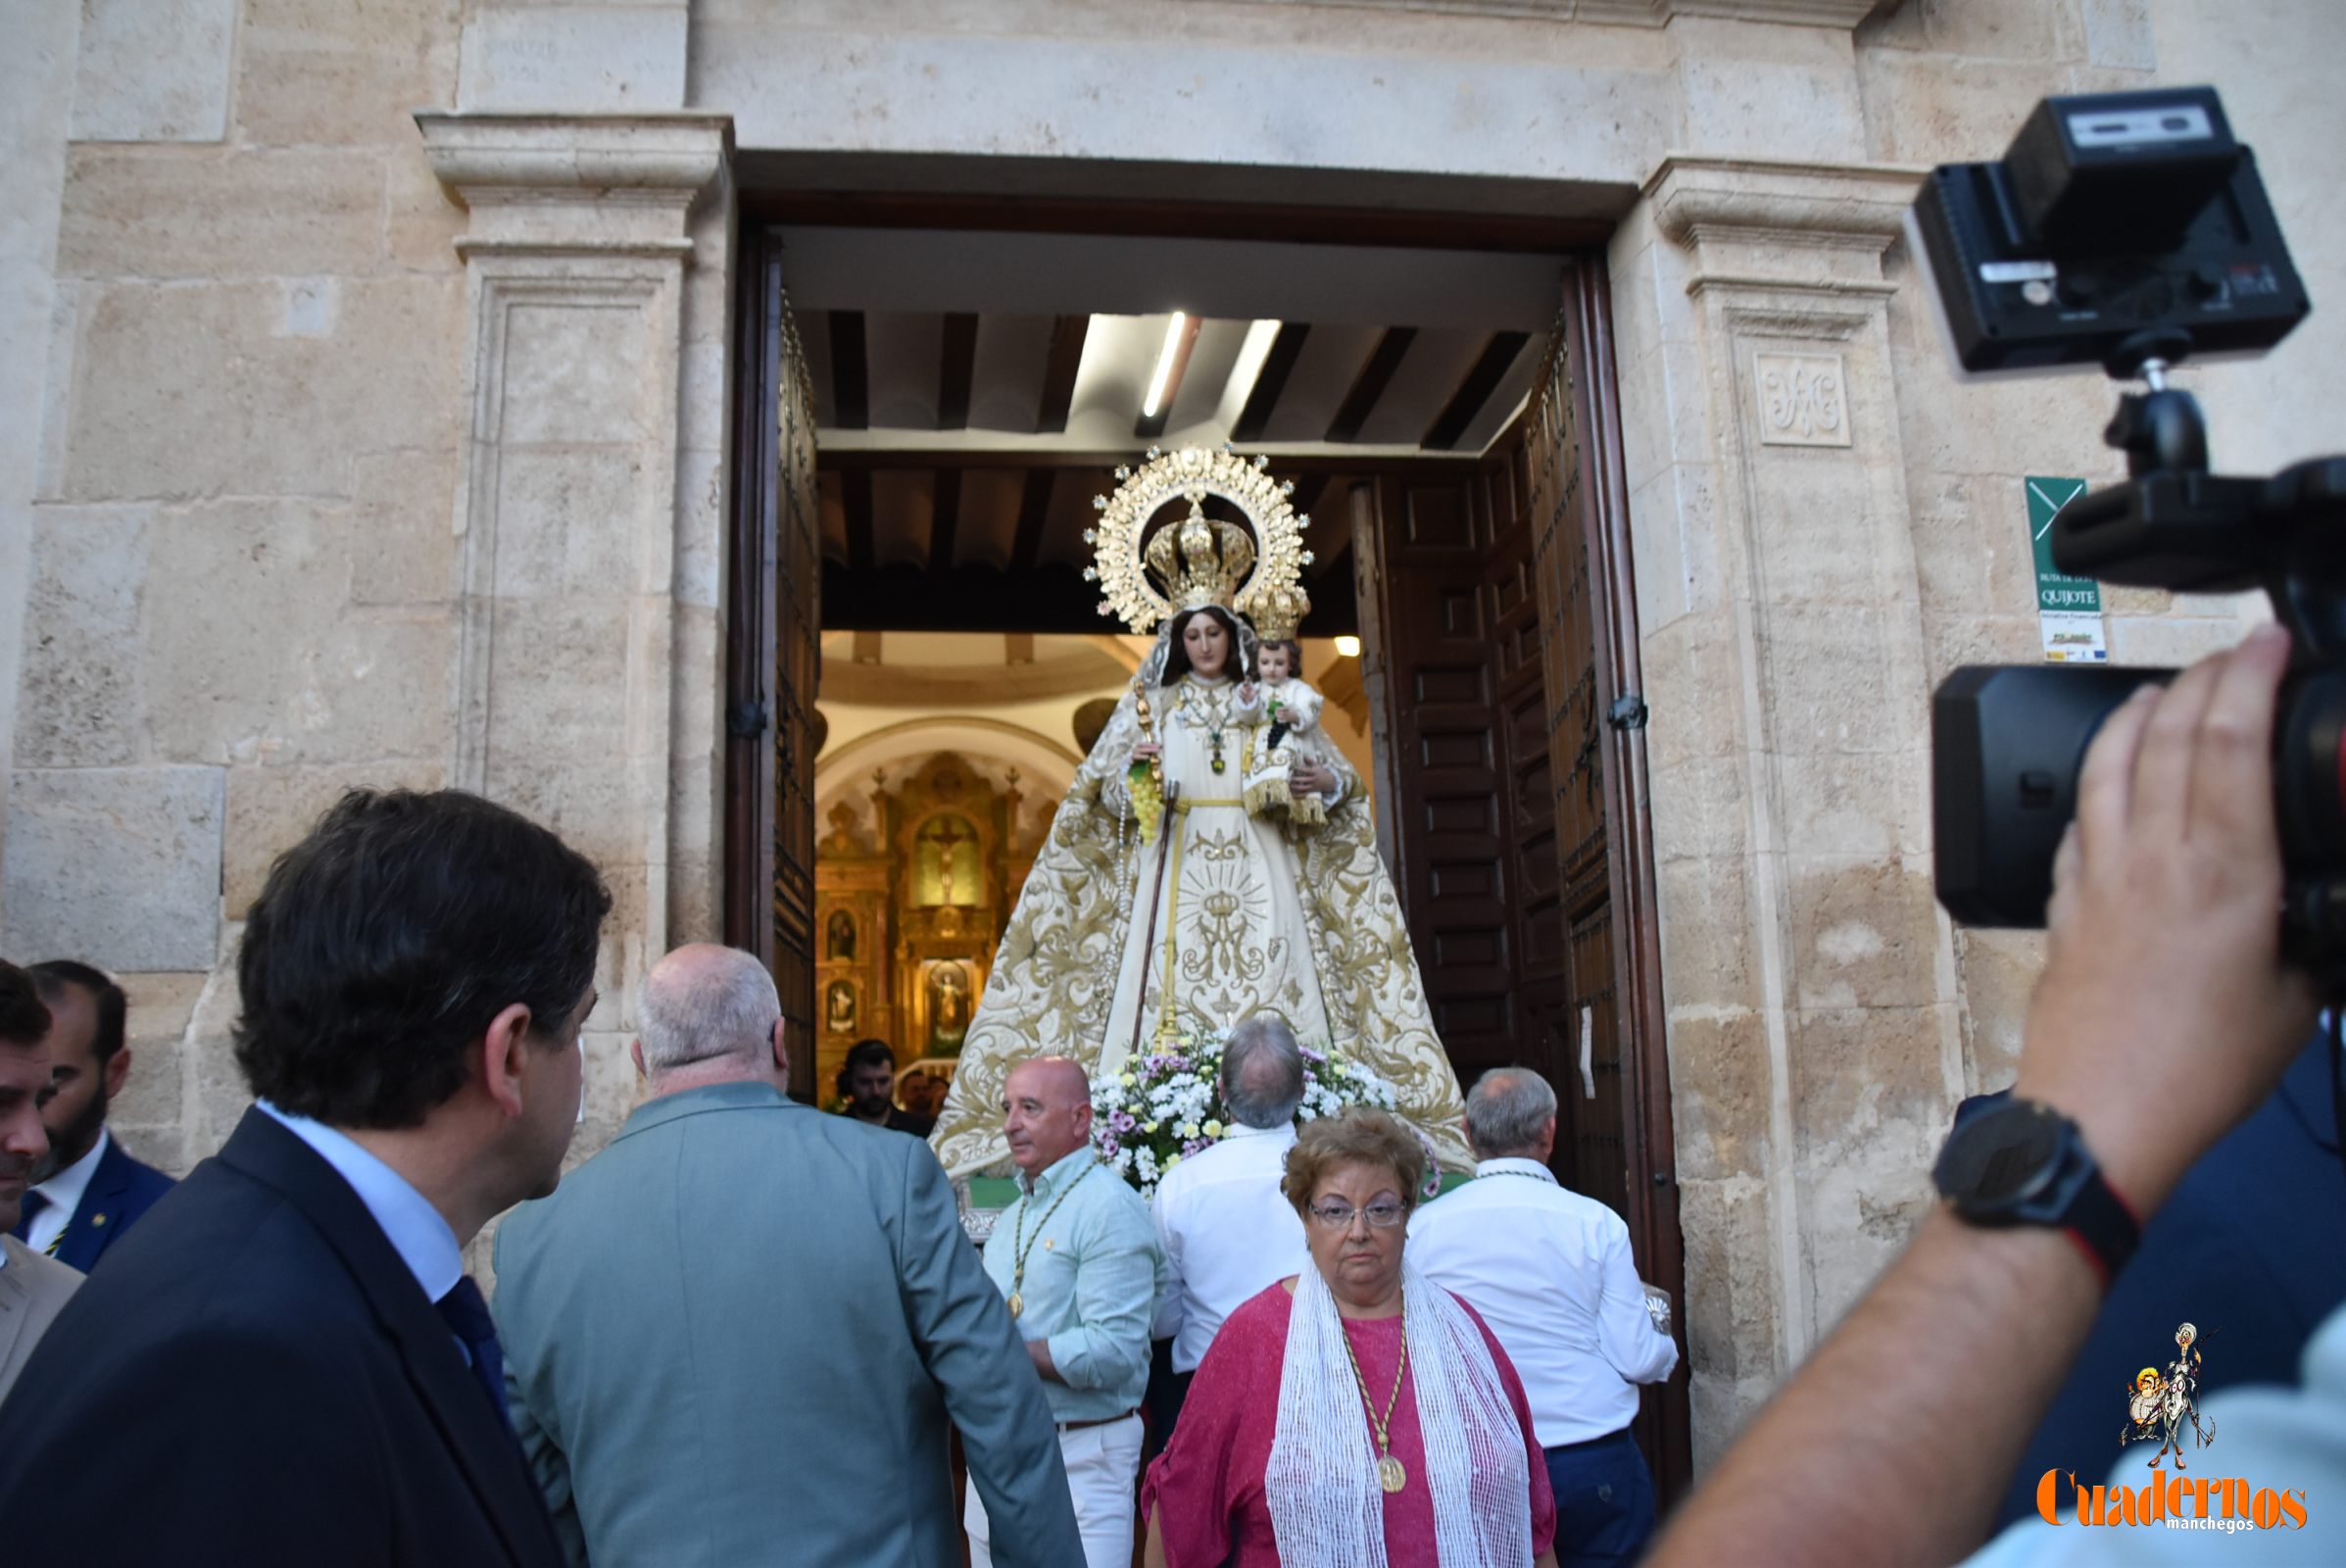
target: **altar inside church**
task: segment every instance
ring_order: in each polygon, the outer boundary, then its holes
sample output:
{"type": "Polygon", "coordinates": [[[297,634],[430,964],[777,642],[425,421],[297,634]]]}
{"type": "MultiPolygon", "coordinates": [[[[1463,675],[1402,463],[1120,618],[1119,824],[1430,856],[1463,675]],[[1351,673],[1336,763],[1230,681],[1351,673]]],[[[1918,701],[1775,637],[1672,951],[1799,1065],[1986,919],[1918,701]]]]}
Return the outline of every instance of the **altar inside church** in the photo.
{"type": "Polygon", "coordinates": [[[814,1054],[818,1098],[826,1095],[851,1047],[859,1039],[881,1038],[896,1051],[900,1074],[918,1068],[950,1079],[974,1007],[992,966],[1003,922],[1024,881],[1050,809],[1032,810],[1020,768],[998,760],[938,752],[910,766],[874,766],[860,791],[848,793],[829,808],[829,829],[817,846],[816,884],[818,1033],[814,1054]]]}

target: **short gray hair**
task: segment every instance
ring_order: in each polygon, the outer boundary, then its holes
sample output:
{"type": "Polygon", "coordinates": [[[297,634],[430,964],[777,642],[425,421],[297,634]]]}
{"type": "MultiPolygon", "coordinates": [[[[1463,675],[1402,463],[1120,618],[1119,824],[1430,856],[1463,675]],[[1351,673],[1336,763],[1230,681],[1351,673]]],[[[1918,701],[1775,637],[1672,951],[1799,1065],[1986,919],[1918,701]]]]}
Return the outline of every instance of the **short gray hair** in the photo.
{"type": "Polygon", "coordinates": [[[780,1015],[778,994],[770,974],[755,956],[739,950],[699,948],[672,954],[654,966],[641,986],[637,1023],[647,1072],[655,1073],[701,1061],[733,1056],[754,1057],[770,1048],[773,1028],[780,1015]]]}
{"type": "Polygon", "coordinates": [[[1548,1120],[1557,1113],[1557,1099],[1551,1086],[1538,1073],[1525,1067],[1499,1067],[1483,1073],[1466,1099],[1465,1118],[1468,1140],[1479,1158],[1506,1157],[1537,1147],[1548,1120]]]}
{"type": "Polygon", "coordinates": [[[1247,1017],[1231,1030],[1224,1049],[1221,1070],[1223,1096],[1234,1119],[1250,1128],[1266,1131],[1292,1123],[1303,1098],[1305,1085],[1302,1056],[1291,1028],[1275,1014],[1260,1013],[1247,1017]]]}

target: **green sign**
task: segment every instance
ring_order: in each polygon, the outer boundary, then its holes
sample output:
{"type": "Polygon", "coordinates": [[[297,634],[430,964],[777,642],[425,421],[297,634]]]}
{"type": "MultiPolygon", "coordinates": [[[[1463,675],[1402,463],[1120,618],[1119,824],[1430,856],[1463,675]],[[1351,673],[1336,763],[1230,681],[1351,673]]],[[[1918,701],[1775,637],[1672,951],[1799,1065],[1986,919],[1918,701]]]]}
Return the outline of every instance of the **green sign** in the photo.
{"type": "Polygon", "coordinates": [[[2029,530],[2032,544],[2040,613],[2100,613],[2103,609],[2097,581],[2062,573],[2055,567],[2051,546],[2053,521],[2060,512],[2087,490],[2088,483],[2084,478],[2030,476],[2024,479],[2029,530]]]}

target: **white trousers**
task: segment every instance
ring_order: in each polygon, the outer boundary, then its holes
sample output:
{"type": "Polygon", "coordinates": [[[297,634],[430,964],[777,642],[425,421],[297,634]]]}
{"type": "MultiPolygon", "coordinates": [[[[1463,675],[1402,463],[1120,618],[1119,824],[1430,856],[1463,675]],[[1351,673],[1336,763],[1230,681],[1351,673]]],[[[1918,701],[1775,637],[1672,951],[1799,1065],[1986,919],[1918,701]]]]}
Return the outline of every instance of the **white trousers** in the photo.
{"type": "MultiPolygon", "coordinates": [[[[1088,1568],[1130,1568],[1134,1552],[1138,1475],[1144,1431],[1144,1420],[1137,1414],[1112,1423],[1061,1432],[1059,1442],[1088,1568]]],[[[975,1484],[968,1486],[963,1519],[969,1541],[971,1568],[992,1568],[990,1524],[975,1484]]]]}

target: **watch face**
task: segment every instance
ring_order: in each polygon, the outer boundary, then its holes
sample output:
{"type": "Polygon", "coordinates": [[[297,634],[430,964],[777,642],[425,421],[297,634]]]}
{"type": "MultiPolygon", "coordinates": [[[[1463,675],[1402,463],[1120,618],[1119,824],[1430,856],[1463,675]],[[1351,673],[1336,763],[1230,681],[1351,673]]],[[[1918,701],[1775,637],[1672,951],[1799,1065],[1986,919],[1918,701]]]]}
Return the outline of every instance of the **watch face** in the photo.
{"type": "Polygon", "coordinates": [[[1934,1175],[1940,1191],[1966,1210],[1993,1210],[2028,1199],[2049,1184],[2058,1165],[2064,1129],[2063,1119],[2033,1104],[2011,1102],[1984,1113],[1962,1128],[1948,1141],[1934,1175]]]}

